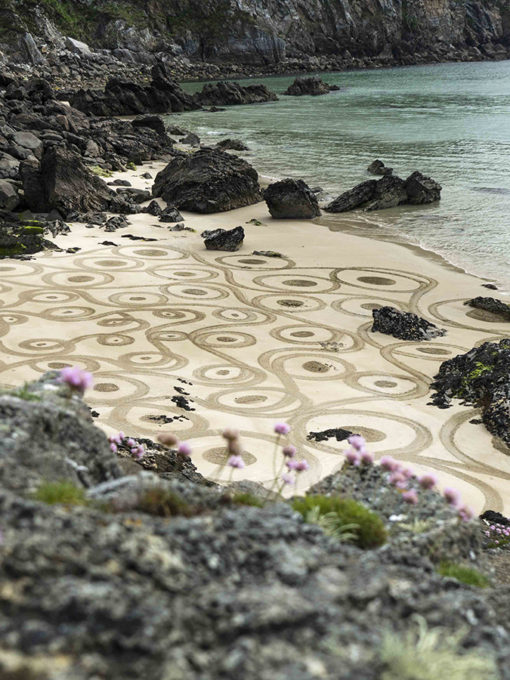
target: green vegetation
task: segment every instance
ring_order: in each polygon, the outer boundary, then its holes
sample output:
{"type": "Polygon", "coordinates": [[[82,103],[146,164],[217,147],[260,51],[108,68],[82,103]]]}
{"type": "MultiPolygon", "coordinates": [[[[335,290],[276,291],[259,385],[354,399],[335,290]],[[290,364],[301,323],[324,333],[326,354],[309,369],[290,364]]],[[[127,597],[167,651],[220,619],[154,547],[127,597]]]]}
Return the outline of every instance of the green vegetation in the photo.
{"type": "Polygon", "coordinates": [[[96,175],[102,177],[111,177],[113,174],[113,172],[98,165],[95,165],[90,167],[91,172],[96,175]]]}
{"type": "Polygon", "coordinates": [[[411,532],[417,534],[425,533],[427,531],[431,528],[432,524],[431,520],[424,520],[416,519],[411,523],[406,523],[400,522],[395,526],[402,530],[411,532]]]}
{"type": "Polygon", "coordinates": [[[132,161],[130,161],[126,164],[126,168],[130,170],[136,170],[137,168],[136,164],[132,161]]]}
{"type": "Polygon", "coordinates": [[[56,504],[71,505],[87,505],[87,501],[84,489],[76,486],[71,482],[66,480],[50,482],[43,482],[33,495],[33,499],[52,505],[56,504]]]}
{"type": "Polygon", "coordinates": [[[470,567],[465,566],[445,561],[442,561],[437,570],[441,576],[453,578],[464,584],[476,587],[483,588],[487,587],[489,584],[487,577],[477,570],[470,567]]]}
{"type": "Polygon", "coordinates": [[[24,385],[6,393],[9,394],[20,399],[27,401],[41,401],[42,399],[41,395],[30,391],[29,388],[29,384],[25,383],[24,385]]]}
{"type": "Polygon", "coordinates": [[[233,505],[237,505],[257,507],[264,507],[264,501],[256,496],[248,492],[240,492],[233,495],[229,500],[233,505]]]}
{"type": "Polygon", "coordinates": [[[350,498],[331,497],[320,495],[312,495],[295,499],[292,504],[293,508],[302,515],[305,521],[319,525],[330,535],[344,541],[348,540],[360,547],[366,549],[379,547],[384,544],[387,538],[387,531],[381,518],[363,505],[350,498]]]}
{"type": "Polygon", "coordinates": [[[199,514],[201,511],[197,507],[190,504],[177,493],[161,488],[156,487],[146,491],[133,509],[148,514],[163,517],[170,517],[181,516],[188,517],[199,514]]]}
{"type": "Polygon", "coordinates": [[[422,617],[415,615],[414,619],[418,625],[418,629],[412,629],[404,634],[389,632],[384,636],[380,650],[380,658],[385,668],[380,680],[438,680],[443,677],[452,680],[498,680],[499,676],[493,659],[476,651],[467,651],[462,649],[461,642],[465,635],[463,629],[454,635],[440,628],[428,630],[426,622],[422,617]]]}

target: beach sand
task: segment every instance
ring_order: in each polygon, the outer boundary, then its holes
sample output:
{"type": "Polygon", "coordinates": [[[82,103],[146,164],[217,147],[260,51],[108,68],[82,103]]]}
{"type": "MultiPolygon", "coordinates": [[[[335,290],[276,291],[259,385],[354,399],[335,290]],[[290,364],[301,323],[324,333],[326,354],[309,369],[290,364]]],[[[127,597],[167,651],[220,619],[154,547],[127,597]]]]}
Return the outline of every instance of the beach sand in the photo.
{"type": "MultiPolygon", "coordinates": [[[[497,447],[483,425],[470,423],[477,411],[458,405],[444,411],[429,405],[429,382],[443,361],[487,340],[496,341],[508,336],[510,323],[486,321],[462,302],[483,292],[482,280],[443,265],[439,259],[408,247],[353,235],[352,218],[345,218],[351,234],[307,221],[273,220],[262,203],[242,209],[208,216],[183,213],[186,224],[197,232],[173,232],[148,214],[128,216],[131,226],[113,233],[74,223],[71,234],[54,239],[61,248],[80,247],[76,254],[45,252],[30,261],[0,260],[0,384],[14,386],[38,377],[45,371],[69,364],[82,366],[94,373],[95,387],[86,394],[87,402],[100,414],[96,421],[108,434],[121,430],[132,436],[155,438],[159,433],[172,431],[193,445],[193,460],[202,474],[217,479],[218,466],[224,459],[223,439],[218,435],[225,426],[241,430],[247,468],[235,472],[234,478],[268,482],[273,478],[274,422],[284,420],[292,426],[290,440],[311,465],[301,477],[298,492],[342,466],[346,442],[306,440],[309,433],[340,427],[363,434],[376,458],[388,453],[419,471],[436,470],[443,485],[456,486],[477,513],[485,508],[510,513],[510,457],[497,447]],[[387,304],[419,314],[447,330],[447,335],[428,342],[405,342],[370,331],[372,306],[387,304]],[[236,253],[205,251],[201,230],[240,225],[247,231],[243,247],[236,253]],[[253,250],[281,251],[282,259],[252,255],[253,250]],[[126,234],[157,239],[153,242],[129,241],[126,234]],[[184,396],[192,410],[182,409],[179,399],[184,396]]],[[[150,163],[134,172],[117,174],[142,189],[153,183],[139,176],[148,169],[154,176],[163,163],[150,163]]]]}

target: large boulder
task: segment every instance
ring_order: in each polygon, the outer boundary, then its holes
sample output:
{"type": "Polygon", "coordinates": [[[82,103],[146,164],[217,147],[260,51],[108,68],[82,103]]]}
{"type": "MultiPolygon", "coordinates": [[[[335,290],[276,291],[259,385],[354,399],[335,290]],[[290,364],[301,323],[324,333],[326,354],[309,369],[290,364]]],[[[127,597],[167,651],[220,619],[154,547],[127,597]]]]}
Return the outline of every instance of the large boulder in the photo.
{"type": "Polygon", "coordinates": [[[431,178],[425,176],[418,171],[414,171],[405,181],[405,188],[407,195],[407,203],[414,204],[427,204],[439,201],[442,189],[441,185],[431,178]]]}
{"type": "Polygon", "coordinates": [[[220,228],[215,230],[205,230],[201,235],[207,250],[236,251],[240,248],[243,242],[245,234],[244,230],[242,226],[239,226],[230,230],[225,230],[220,228]]]}
{"type": "Polygon", "coordinates": [[[370,174],[383,176],[387,175],[391,175],[393,173],[393,169],[389,167],[385,166],[384,162],[378,159],[376,159],[368,166],[367,171],[370,174]]]}
{"type": "Polygon", "coordinates": [[[270,213],[273,218],[284,218],[313,219],[321,214],[316,196],[304,181],[287,178],[269,185],[263,194],[270,213]]]}
{"type": "Polygon", "coordinates": [[[208,83],[203,88],[196,96],[196,101],[203,106],[213,106],[236,105],[259,103],[278,100],[276,94],[267,89],[265,85],[257,84],[246,86],[233,82],[220,81],[216,83],[208,83]]]}
{"type": "Polygon", "coordinates": [[[0,179],[0,209],[8,211],[13,211],[19,204],[20,200],[17,192],[13,184],[5,179],[0,179]]]}
{"type": "Polygon", "coordinates": [[[326,206],[325,211],[333,213],[340,213],[356,209],[362,206],[375,197],[377,182],[376,180],[368,180],[343,193],[326,206]]]}
{"type": "Polygon", "coordinates": [[[174,158],[156,177],[152,190],[153,195],[161,198],[180,209],[201,213],[221,212],[253,204],[261,200],[261,196],[257,173],[253,167],[244,160],[216,149],[205,148],[187,156],[174,158]]]}
{"type": "Polygon", "coordinates": [[[378,332],[389,335],[402,340],[417,341],[422,341],[445,335],[447,331],[439,328],[434,324],[429,322],[413,313],[407,312],[403,312],[395,308],[387,306],[372,310],[373,319],[372,332],[378,332]]]}
{"type": "Polygon", "coordinates": [[[364,210],[370,211],[394,207],[407,202],[407,195],[404,182],[401,178],[392,175],[388,175],[377,181],[373,198],[367,204],[363,206],[364,210]]]}
{"type": "Polygon", "coordinates": [[[338,90],[339,88],[335,86],[331,86],[323,81],[319,76],[313,76],[309,77],[297,77],[294,81],[283,94],[291,96],[298,96],[309,95],[316,96],[326,94],[333,90],[338,90]]]}
{"type": "Polygon", "coordinates": [[[465,302],[464,304],[477,309],[487,312],[491,315],[499,316],[503,321],[510,321],[510,305],[498,299],[487,297],[479,296],[465,302]]]}
{"type": "Polygon", "coordinates": [[[21,170],[26,201],[29,208],[35,212],[49,212],[53,209],[57,209],[65,218],[72,211],[82,212],[107,210],[112,198],[112,194],[103,180],[91,172],[83,163],[80,156],[64,148],[54,146],[46,148],[39,168],[29,163],[24,164],[21,170]]]}

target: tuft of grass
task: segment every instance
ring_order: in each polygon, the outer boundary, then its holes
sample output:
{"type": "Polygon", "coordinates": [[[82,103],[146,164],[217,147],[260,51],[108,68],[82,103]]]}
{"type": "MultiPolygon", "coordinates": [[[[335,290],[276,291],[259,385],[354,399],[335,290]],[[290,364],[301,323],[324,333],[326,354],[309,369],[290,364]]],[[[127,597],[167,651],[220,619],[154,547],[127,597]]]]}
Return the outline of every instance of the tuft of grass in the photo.
{"type": "Polygon", "coordinates": [[[126,167],[127,169],[135,171],[137,168],[136,164],[132,161],[128,161],[126,165],[126,167]]]}
{"type": "Polygon", "coordinates": [[[264,501],[260,498],[248,492],[240,492],[234,494],[230,499],[231,504],[243,506],[262,507],[264,506],[264,501]]]}
{"type": "Polygon", "coordinates": [[[33,495],[33,499],[52,505],[56,504],[71,505],[85,505],[88,503],[84,489],[76,486],[72,482],[65,480],[53,482],[43,482],[33,495]]]}
{"type": "Polygon", "coordinates": [[[28,387],[28,383],[24,383],[26,384],[7,393],[13,396],[26,401],[42,401],[42,395],[30,391],[28,387]]]}
{"type": "Polygon", "coordinates": [[[442,561],[437,570],[441,576],[453,578],[464,584],[481,588],[486,588],[489,584],[487,577],[477,570],[473,568],[453,563],[446,561],[442,561]]]}
{"type": "Polygon", "coordinates": [[[475,650],[468,651],[461,649],[461,642],[467,631],[461,630],[453,634],[439,627],[429,630],[423,617],[415,615],[414,619],[418,626],[402,634],[388,631],[383,638],[379,653],[385,668],[381,676],[381,680],[437,680],[444,677],[450,680],[496,680],[500,677],[493,659],[475,650]]]}
{"type": "Polygon", "coordinates": [[[96,175],[100,177],[111,177],[114,173],[110,170],[105,169],[98,165],[95,165],[90,167],[91,172],[96,175]]]}
{"type": "Polygon", "coordinates": [[[318,524],[330,535],[345,541],[349,540],[362,549],[376,548],[384,544],[387,539],[387,532],[383,520],[375,513],[351,498],[330,497],[321,495],[311,495],[295,499],[292,503],[293,509],[300,513],[307,522],[318,524]]]}
{"type": "Polygon", "coordinates": [[[428,519],[424,520],[416,519],[410,523],[399,522],[396,526],[402,530],[417,534],[425,533],[431,528],[432,524],[431,520],[428,519]]]}
{"type": "Polygon", "coordinates": [[[189,517],[199,514],[200,510],[186,501],[177,493],[161,488],[156,487],[148,490],[142,495],[134,510],[161,517],[171,517],[180,516],[189,517]]]}

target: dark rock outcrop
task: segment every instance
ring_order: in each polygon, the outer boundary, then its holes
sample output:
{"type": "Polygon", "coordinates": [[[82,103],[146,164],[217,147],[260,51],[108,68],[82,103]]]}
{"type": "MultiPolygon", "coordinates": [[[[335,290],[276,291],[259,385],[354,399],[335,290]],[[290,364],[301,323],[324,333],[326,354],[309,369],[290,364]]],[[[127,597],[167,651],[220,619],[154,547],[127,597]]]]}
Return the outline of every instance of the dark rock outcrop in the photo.
{"type": "Polygon", "coordinates": [[[510,321],[510,305],[503,302],[503,301],[490,297],[479,296],[467,301],[464,304],[473,308],[483,310],[500,317],[505,321],[510,321]]]}
{"type": "Polygon", "coordinates": [[[237,227],[230,230],[219,229],[203,231],[201,235],[207,250],[236,251],[242,246],[245,235],[242,225],[237,227]]]}
{"type": "Polygon", "coordinates": [[[48,212],[55,208],[65,217],[72,212],[102,211],[107,210],[112,199],[112,195],[104,181],[88,170],[77,154],[62,148],[51,146],[46,149],[39,168],[27,163],[21,168],[25,198],[28,206],[36,212],[48,212]]]}
{"type": "Polygon", "coordinates": [[[315,96],[327,94],[334,89],[338,90],[339,88],[335,86],[331,86],[326,83],[318,76],[313,76],[309,77],[297,77],[294,81],[283,94],[290,96],[297,96],[310,95],[315,96]]]}
{"type": "Polygon", "coordinates": [[[283,180],[270,184],[263,193],[264,198],[267,204],[269,211],[273,218],[284,218],[313,219],[321,214],[316,196],[304,181],[287,178],[283,180]]]}
{"type": "Polygon", "coordinates": [[[276,94],[267,89],[266,85],[256,84],[244,86],[234,82],[222,81],[215,83],[207,83],[200,92],[196,94],[196,101],[203,106],[214,106],[237,105],[260,103],[278,100],[276,94]]]}
{"type": "Polygon", "coordinates": [[[156,176],[152,192],[154,196],[163,198],[167,203],[175,205],[177,208],[200,213],[220,212],[253,204],[261,200],[261,196],[257,173],[254,168],[242,159],[216,149],[204,148],[188,156],[175,158],[156,176]]]}
{"type": "Polygon", "coordinates": [[[55,245],[45,237],[54,236],[69,230],[67,226],[62,223],[34,220],[29,218],[21,219],[18,216],[0,211],[0,258],[14,258],[23,259],[28,256],[46,249],[58,249],[55,245]]]}
{"type": "Polygon", "coordinates": [[[367,172],[374,175],[382,175],[380,176],[391,175],[393,172],[393,168],[386,167],[383,161],[376,159],[367,167],[367,172]]]}
{"type": "Polygon", "coordinates": [[[216,148],[223,150],[246,151],[250,148],[240,140],[236,139],[227,138],[227,139],[222,140],[216,144],[216,148]]]}
{"type": "Polygon", "coordinates": [[[344,212],[355,209],[361,209],[368,211],[383,209],[405,204],[423,204],[430,203],[440,200],[441,186],[434,180],[416,171],[409,176],[405,181],[387,172],[380,180],[368,180],[343,193],[327,205],[325,210],[334,213],[344,212]]]}
{"type": "Polygon", "coordinates": [[[388,306],[384,306],[380,308],[372,310],[373,322],[371,331],[383,333],[403,340],[418,341],[429,340],[446,334],[446,330],[440,328],[413,313],[403,312],[395,308],[388,306]]]}

